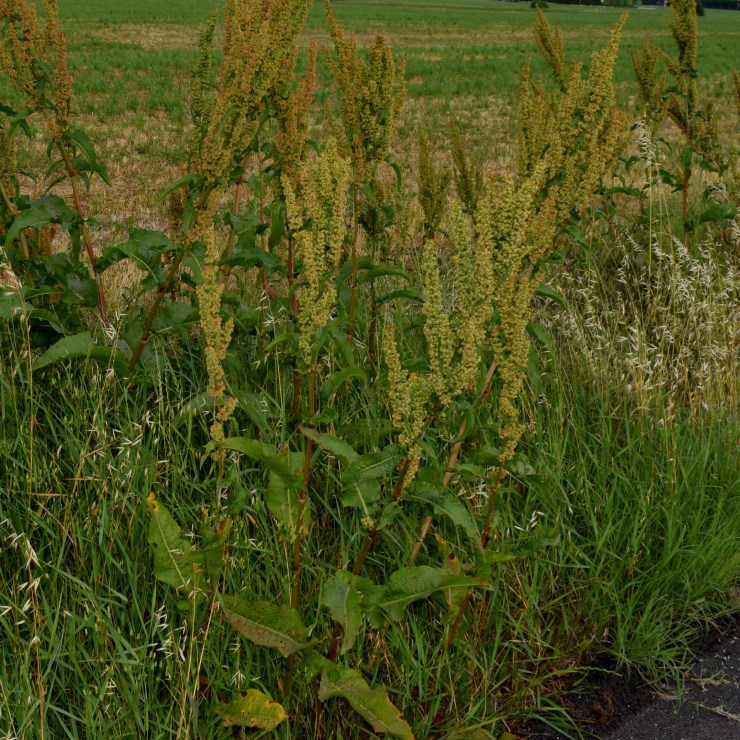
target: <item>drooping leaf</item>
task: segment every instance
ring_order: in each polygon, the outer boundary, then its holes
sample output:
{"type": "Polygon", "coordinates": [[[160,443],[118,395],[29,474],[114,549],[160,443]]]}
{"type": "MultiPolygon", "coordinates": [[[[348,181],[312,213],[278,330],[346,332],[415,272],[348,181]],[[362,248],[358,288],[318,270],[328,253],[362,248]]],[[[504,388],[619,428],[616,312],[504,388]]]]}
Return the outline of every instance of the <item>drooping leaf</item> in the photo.
{"type": "Polygon", "coordinates": [[[54,363],[72,359],[88,358],[106,367],[112,367],[117,375],[124,377],[128,374],[128,361],[125,355],[119,350],[99,345],[94,342],[89,331],[62,338],[52,346],[42,355],[33,362],[32,369],[35,371],[54,363]]]}
{"type": "Polygon", "coordinates": [[[237,451],[247,455],[263,463],[270,472],[278,476],[290,488],[298,489],[302,487],[302,480],[293,470],[285,458],[277,454],[268,446],[261,442],[243,437],[231,437],[224,440],[223,445],[225,449],[237,451]]]}
{"type": "Polygon", "coordinates": [[[347,442],[327,433],[322,433],[312,428],[301,426],[300,429],[304,435],[315,442],[320,447],[327,450],[332,453],[346,465],[350,464],[358,458],[358,454],[347,442]]]}
{"type": "Polygon", "coordinates": [[[353,709],[369,723],[375,732],[392,735],[407,740],[415,740],[410,727],[390,700],[384,688],[378,687],[371,689],[362,676],[355,670],[336,665],[324,669],[319,688],[319,698],[322,702],[333,697],[343,697],[349,702],[353,709]]]}
{"type": "Polygon", "coordinates": [[[363,369],[353,365],[331,375],[322,385],[320,394],[323,401],[325,402],[329,400],[342,383],[353,378],[359,379],[363,382],[367,382],[367,375],[363,369]]]}
{"type": "Polygon", "coordinates": [[[380,452],[368,453],[357,458],[347,469],[342,476],[341,483],[346,488],[361,480],[375,479],[384,477],[394,469],[400,461],[402,456],[400,447],[391,445],[380,452]]]}
{"type": "Polygon", "coordinates": [[[263,601],[250,602],[238,597],[222,595],[221,599],[224,616],[227,622],[244,637],[258,645],[275,649],[286,657],[311,645],[306,627],[302,623],[297,612],[287,605],[278,605],[263,601]]]}
{"type": "Polygon", "coordinates": [[[50,223],[64,223],[71,224],[76,222],[79,218],[69,207],[63,199],[55,195],[46,195],[32,203],[29,208],[20,212],[15,218],[7,232],[5,239],[5,247],[9,246],[25,228],[39,228],[50,223]]]}
{"type": "Polygon", "coordinates": [[[565,308],[565,299],[560,293],[550,286],[542,282],[538,287],[534,293],[538,296],[548,298],[558,304],[560,307],[565,308]]]}
{"type": "Polygon", "coordinates": [[[248,689],[227,704],[221,705],[219,712],[222,716],[224,726],[230,726],[247,727],[255,729],[273,729],[289,717],[280,704],[272,700],[261,691],[254,689],[248,689]]]}
{"type": "Polygon", "coordinates": [[[376,507],[382,496],[382,490],[379,481],[375,479],[362,479],[354,482],[342,490],[340,494],[340,498],[344,506],[361,509],[365,515],[369,515],[376,507]]]}
{"type": "Polygon", "coordinates": [[[467,589],[477,586],[487,586],[488,582],[473,577],[452,575],[444,568],[437,568],[429,566],[417,566],[402,569],[392,574],[383,588],[370,601],[374,607],[381,609],[391,620],[398,621],[403,620],[406,607],[415,601],[431,596],[434,592],[444,589],[467,589]]]}
{"type": "Polygon", "coordinates": [[[560,541],[560,536],[557,530],[553,527],[539,525],[529,532],[517,542],[509,548],[509,554],[519,558],[531,557],[543,549],[548,547],[557,546],[560,541]]]}

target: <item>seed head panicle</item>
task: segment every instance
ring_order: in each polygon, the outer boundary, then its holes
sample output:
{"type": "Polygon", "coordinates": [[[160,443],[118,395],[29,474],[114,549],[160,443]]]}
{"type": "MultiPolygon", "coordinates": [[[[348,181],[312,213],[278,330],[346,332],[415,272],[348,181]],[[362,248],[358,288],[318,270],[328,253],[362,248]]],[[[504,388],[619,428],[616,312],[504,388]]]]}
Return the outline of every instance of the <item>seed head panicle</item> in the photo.
{"type": "Polygon", "coordinates": [[[203,138],[197,168],[209,183],[221,181],[232,166],[234,157],[244,151],[255,135],[265,103],[294,54],[295,40],[304,23],[311,0],[259,0],[249,3],[227,0],[224,9],[225,18],[224,57],[220,70],[218,88],[203,138]]]}
{"type": "Polygon", "coordinates": [[[562,39],[559,28],[552,29],[541,9],[537,5],[534,27],[535,41],[543,57],[552,70],[556,81],[560,88],[561,92],[565,92],[566,86],[566,66],[562,39]]]}
{"type": "Polygon", "coordinates": [[[641,49],[633,50],[632,59],[633,69],[638,85],[639,95],[643,111],[643,118],[655,128],[661,124],[665,116],[665,107],[663,96],[666,85],[665,69],[659,73],[659,62],[661,54],[658,48],[651,45],[645,38],[641,49]]]}
{"type": "Polygon", "coordinates": [[[352,160],[355,182],[368,183],[373,180],[376,164],[387,157],[405,96],[404,63],[402,59],[397,64],[389,47],[382,36],[378,35],[368,49],[367,62],[360,55],[355,38],[345,32],[334,16],[329,0],[324,0],[330,34],[333,42],[336,58],[324,48],[326,59],[341,91],[340,116],[344,132],[343,153],[352,160]]]}
{"type": "Polygon", "coordinates": [[[386,323],[382,343],[384,360],[388,371],[389,399],[393,426],[399,431],[398,444],[410,454],[418,454],[418,444],[424,431],[427,417],[427,404],[433,392],[427,375],[408,373],[403,369],[396,342],[395,327],[390,323],[386,323]]]}
{"type": "MultiPolygon", "coordinates": [[[[309,49],[307,67],[305,75],[299,82],[295,90],[287,92],[283,91],[274,97],[273,104],[276,112],[277,124],[275,147],[282,175],[286,177],[296,186],[298,166],[304,158],[306,147],[306,133],[308,126],[308,118],[317,84],[317,46],[313,41],[309,49]]],[[[290,83],[292,85],[292,71],[290,83]]]]}
{"type": "Polygon", "coordinates": [[[424,239],[431,239],[438,228],[443,216],[448,188],[451,178],[450,172],[445,168],[437,166],[434,154],[430,144],[429,139],[423,128],[420,127],[418,133],[418,152],[419,156],[418,177],[418,200],[422,208],[424,216],[424,239]]]}
{"type": "Polygon", "coordinates": [[[311,365],[312,346],[316,333],[328,323],[336,298],[333,280],[342,257],[346,230],[345,215],[350,179],[350,162],[340,155],[335,140],[330,139],[321,155],[300,163],[298,170],[299,193],[285,173],[281,182],[285,195],[288,224],[296,242],[296,255],[303,259],[305,285],[301,294],[301,310],[299,316],[301,350],[305,363],[311,365]]]}

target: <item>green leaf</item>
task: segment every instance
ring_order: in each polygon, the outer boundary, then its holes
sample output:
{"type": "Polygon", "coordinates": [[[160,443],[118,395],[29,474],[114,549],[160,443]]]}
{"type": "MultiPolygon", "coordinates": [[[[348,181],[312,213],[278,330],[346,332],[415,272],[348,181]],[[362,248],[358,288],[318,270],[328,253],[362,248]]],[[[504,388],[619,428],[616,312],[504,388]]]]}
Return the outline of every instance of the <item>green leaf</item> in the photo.
{"type": "Polygon", "coordinates": [[[10,290],[2,290],[0,293],[0,320],[5,321],[11,321],[33,310],[33,306],[23,299],[18,291],[10,290]]]}
{"type": "Polygon", "coordinates": [[[78,220],[78,216],[71,210],[63,199],[54,195],[47,195],[34,202],[31,207],[21,212],[12,223],[5,237],[5,247],[9,246],[19,235],[24,230],[30,228],[39,228],[50,223],[73,222],[78,220]]]}
{"type": "Polygon", "coordinates": [[[319,687],[319,698],[322,702],[333,697],[343,697],[349,702],[353,709],[369,723],[375,732],[392,735],[407,740],[413,740],[414,736],[409,726],[389,698],[384,688],[378,687],[371,689],[362,676],[355,670],[339,666],[333,666],[324,670],[319,687]]]}
{"type": "Polygon", "coordinates": [[[554,347],[552,339],[543,325],[535,322],[529,322],[526,328],[529,335],[533,338],[545,349],[552,355],[554,352],[554,347]]]}
{"type": "Polygon", "coordinates": [[[402,457],[400,448],[395,445],[391,445],[380,452],[370,453],[358,457],[347,469],[344,473],[341,480],[342,486],[346,488],[361,480],[382,478],[395,469],[402,457]]]}
{"type": "Polygon", "coordinates": [[[422,303],[426,302],[423,295],[417,291],[409,289],[399,289],[388,292],[377,299],[378,306],[393,300],[403,298],[422,303]]]}
{"type": "Polygon", "coordinates": [[[541,525],[528,532],[525,536],[508,549],[509,554],[518,558],[522,558],[531,557],[543,549],[558,545],[560,541],[560,536],[558,532],[554,527],[544,526],[541,525]]]}
{"type": "Polygon", "coordinates": [[[257,729],[273,729],[289,717],[282,706],[257,689],[248,689],[229,703],[221,705],[218,710],[222,717],[224,726],[230,726],[247,727],[257,729]]]}
{"type": "Polygon", "coordinates": [[[313,644],[308,639],[308,631],[301,621],[297,612],[287,605],[278,605],[263,601],[250,602],[238,597],[222,595],[221,600],[225,620],[240,634],[257,645],[276,649],[285,658],[313,644]]]}
{"type": "Polygon", "coordinates": [[[102,271],[112,265],[125,259],[130,259],[138,268],[152,276],[158,283],[163,281],[162,254],[175,251],[181,248],[169,239],[164,233],[154,230],[135,228],[130,230],[129,241],[115,246],[106,248],[101,255],[98,261],[97,270],[102,271]]]}
{"type": "Polygon", "coordinates": [[[358,283],[364,283],[380,277],[389,276],[398,276],[409,280],[409,275],[402,269],[392,265],[383,264],[374,266],[362,272],[358,276],[358,283]]]}
{"type": "Polygon", "coordinates": [[[346,442],[332,435],[326,433],[322,433],[312,428],[300,426],[300,430],[304,435],[315,442],[320,447],[332,453],[346,465],[352,464],[358,457],[358,453],[346,442]]]}
{"type": "Polygon", "coordinates": [[[266,431],[271,427],[266,415],[266,405],[262,397],[256,394],[240,390],[236,390],[235,394],[239,402],[239,408],[244,410],[254,424],[262,431],[266,431]]]}
{"type": "Polygon", "coordinates": [[[112,185],[104,163],[98,161],[96,152],[93,143],[84,131],[80,129],[73,129],[65,132],[64,137],[67,140],[75,144],[84,154],[84,159],[78,156],[74,157],[73,164],[74,168],[78,171],[86,171],[96,172],[108,186],[112,185]]]}
{"type": "Polygon", "coordinates": [[[65,337],[54,344],[42,355],[33,362],[32,369],[35,371],[54,363],[72,359],[88,358],[106,367],[112,367],[118,376],[125,377],[128,373],[128,361],[125,355],[119,350],[95,344],[89,331],[75,335],[65,337]]]}
{"type": "Polygon", "coordinates": [[[364,479],[355,481],[341,491],[340,496],[343,505],[346,506],[361,509],[366,516],[373,511],[377,502],[381,499],[382,491],[380,483],[375,479],[364,479]]]}
{"type": "Polygon", "coordinates": [[[322,385],[320,396],[324,402],[328,401],[333,395],[342,383],[352,378],[356,378],[364,382],[368,380],[366,372],[357,366],[351,366],[331,375],[322,385]]]}
{"type": "Polygon", "coordinates": [[[153,493],[150,493],[147,499],[147,506],[151,517],[148,538],[148,543],[152,546],[155,578],[177,590],[188,594],[202,592],[203,582],[203,573],[201,563],[202,557],[187,539],[181,537],[181,529],[164,506],[157,501],[153,493]]]}
{"type": "Polygon", "coordinates": [[[560,307],[565,308],[565,299],[560,293],[550,286],[542,282],[538,287],[535,292],[536,295],[542,297],[547,298],[557,303],[560,307]]]}
{"type": "Polygon", "coordinates": [[[392,621],[399,621],[403,619],[406,607],[415,601],[425,598],[442,589],[468,589],[475,586],[487,586],[488,582],[472,577],[451,575],[447,569],[428,566],[417,566],[399,570],[391,575],[386,584],[371,600],[373,606],[382,609],[392,621]]]}
{"type": "Polygon", "coordinates": [[[339,571],[325,584],[322,599],[322,605],[329,609],[333,619],[342,625],[344,629],[340,653],[344,654],[351,649],[362,627],[362,611],[361,606],[362,594],[355,584],[357,577],[346,571],[339,571]]]}
{"type": "Polygon", "coordinates": [[[283,262],[279,257],[258,247],[236,250],[233,255],[219,261],[218,265],[234,266],[238,266],[246,268],[260,267],[269,272],[278,270],[283,266],[283,262]]]}
{"type": "MultiPolygon", "coordinates": [[[[299,527],[299,494],[297,488],[287,485],[283,478],[271,471],[266,492],[266,502],[269,510],[279,524],[283,535],[291,542],[295,541],[299,527]]],[[[310,502],[305,500],[303,516],[303,531],[307,533],[311,520],[310,502]]]]}
{"type": "Polygon", "coordinates": [[[303,486],[300,476],[296,475],[287,460],[283,457],[274,453],[270,447],[261,442],[243,437],[231,437],[224,440],[223,447],[228,450],[236,451],[247,455],[263,463],[269,471],[277,476],[290,488],[299,489],[303,486]]]}

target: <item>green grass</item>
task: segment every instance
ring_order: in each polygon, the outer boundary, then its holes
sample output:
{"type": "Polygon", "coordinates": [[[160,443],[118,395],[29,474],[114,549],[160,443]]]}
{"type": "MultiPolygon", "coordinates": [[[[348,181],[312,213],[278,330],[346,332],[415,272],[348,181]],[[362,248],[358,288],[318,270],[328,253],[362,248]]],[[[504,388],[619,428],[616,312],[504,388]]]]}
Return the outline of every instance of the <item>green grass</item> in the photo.
{"type": "MultiPolygon", "coordinates": [[[[363,38],[382,32],[397,52],[406,58],[410,97],[427,100],[431,107],[445,111],[472,107],[477,111],[488,105],[512,105],[518,92],[518,75],[527,56],[537,56],[532,33],[533,12],[526,3],[486,2],[479,0],[455,0],[446,3],[404,2],[389,3],[345,1],[334,5],[338,20],[363,38]]],[[[167,112],[180,121],[200,29],[210,14],[213,4],[183,1],[153,5],[147,2],[108,3],[97,0],[90,2],[61,2],[60,12],[70,43],[70,55],[80,109],[105,121],[132,109],[167,112]]],[[[740,66],[740,18],[737,13],[710,10],[699,22],[699,78],[711,81],[712,91],[729,96],[730,84],[729,71],[740,66]]],[[[563,30],[569,60],[587,63],[591,53],[603,45],[622,10],[617,8],[550,6],[546,16],[563,30]]],[[[631,52],[640,46],[645,35],[668,52],[671,42],[667,26],[668,9],[632,9],[625,29],[615,76],[626,99],[635,94],[631,68],[631,52]]],[[[314,3],[303,37],[329,42],[321,3],[314,3]]],[[[544,73],[544,65],[535,58],[535,72],[544,73]]]]}
{"type": "MultiPolygon", "coordinates": [[[[699,427],[689,415],[678,417],[670,428],[657,428],[655,417],[631,408],[616,389],[599,389],[582,369],[543,375],[542,395],[529,402],[535,430],[521,443],[537,475],[510,481],[500,497],[493,546],[506,549],[533,525],[554,527],[562,543],[530,559],[500,564],[491,590],[478,595],[463,630],[471,636],[445,652],[437,605],[414,608],[414,619],[381,633],[368,633],[381,658],[368,679],[384,682],[420,737],[469,724],[496,733],[518,717],[542,714],[558,727],[566,722],[547,697],[587,657],[605,651],[653,680],[682,666],[686,641],[701,624],[732,607],[723,595],[735,585],[740,567],[740,489],[736,443],[740,430],[738,417],[717,418],[699,427]]],[[[148,388],[124,386],[95,365],[63,366],[29,376],[26,350],[4,332],[0,395],[4,421],[0,438],[0,536],[5,550],[0,591],[0,717],[15,736],[38,738],[41,688],[47,737],[166,737],[178,728],[181,696],[193,685],[199,654],[190,654],[185,616],[173,609],[170,596],[154,581],[147,544],[146,494],[152,490],[187,529],[197,533],[206,521],[216,491],[200,454],[208,435],[201,417],[172,426],[185,402],[203,385],[202,370],[183,355],[148,388]]],[[[285,599],[289,589],[287,551],[277,539],[261,496],[248,493],[244,509],[236,519],[223,590],[236,593],[247,587],[251,598],[285,599]]],[[[202,737],[229,737],[210,712],[222,694],[251,685],[279,697],[279,668],[268,655],[234,636],[226,626],[215,621],[203,643],[201,674],[209,684],[194,725],[202,737]]],[[[305,613],[319,635],[325,633],[327,614],[316,606],[316,587],[351,545],[357,531],[349,520],[335,519],[329,480],[312,493],[325,538],[308,537],[304,559],[314,565],[303,574],[305,613]]],[[[399,529],[386,535],[371,570],[394,568],[393,554],[418,528],[421,516],[410,506],[399,529]]],[[[280,729],[275,737],[305,737],[310,731],[312,696],[301,693],[293,699],[292,730],[280,729]]],[[[237,484],[245,493],[259,489],[262,474],[246,465],[237,484]]],[[[251,435],[249,418],[238,415],[238,428],[251,435]]],[[[440,522],[440,531],[456,548],[462,545],[440,522]]],[[[421,559],[436,560],[436,547],[430,542],[421,559]]]]}

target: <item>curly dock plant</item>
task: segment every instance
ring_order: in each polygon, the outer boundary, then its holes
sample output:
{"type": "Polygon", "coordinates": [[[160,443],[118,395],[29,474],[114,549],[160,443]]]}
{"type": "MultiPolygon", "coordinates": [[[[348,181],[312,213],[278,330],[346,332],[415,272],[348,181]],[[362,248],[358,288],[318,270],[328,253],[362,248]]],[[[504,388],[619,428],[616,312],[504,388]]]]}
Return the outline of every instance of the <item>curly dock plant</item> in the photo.
{"type": "Polygon", "coordinates": [[[43,332],[57,337],[80,329],[84,321],[80,308],[96,306],[106,332],[111,334],[100,272],[84,206],[84,188],[89,189],[91,177],[95,174],[110,186],[105,166],[98,161],[94,146],[85,132],[75,126],[72,113],[72,79],[68,71],[65,39],[59,28],[56,0],[45,0],[43,7],[45,24],[38,22],[36,4],[23,0],[4,0],[0,4],[0,68],[6,76],[18,102],[0,105],[0,231],[5,233],[5,249],[10,270],[15,273],[26,291],[36,291],[32,307],[34,324],[43,326],[43,332]],[[42,178],[48,182],[44,195],[33,200],[21,193],[15,154],[19,132],[30,138],[34,119],[42,119],[48,138],[48,167],[42,178]],[[58,231],[66,231],[71,245],[69,254],[52,259],[51,248],[52,236],[58,231]],[[52,190],[61,182],[67,182],[72,192],[72,206],[52,190]],[[89,266],[79,260],[83,245],[89,266]],[[49,295],[62,299],[59,309],[49,295]]]}

